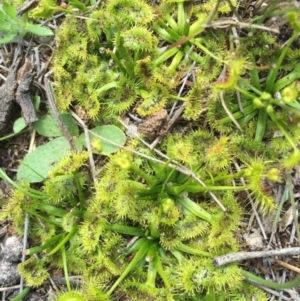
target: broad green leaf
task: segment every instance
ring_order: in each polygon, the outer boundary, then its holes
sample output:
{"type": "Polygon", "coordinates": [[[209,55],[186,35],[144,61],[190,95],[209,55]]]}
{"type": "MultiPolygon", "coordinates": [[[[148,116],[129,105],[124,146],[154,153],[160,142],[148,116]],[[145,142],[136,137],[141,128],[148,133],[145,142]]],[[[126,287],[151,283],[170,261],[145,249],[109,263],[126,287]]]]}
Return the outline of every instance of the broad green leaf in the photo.
{"type": "Polygon", "coordinates": [[[89,9],[80,1],[76,0],[69,0],[69,3],[73,5],[75,7],[79,9],[84,12],[85,12],[89,9]]]}
{"type": "MultiPolygon", "coordinates": [[[[52,116],[48,114],[39,118],[39,120],[35,122],[33,126],[40,135],[47,137],[54,137],[63,136],[63,134],[60,129],[56,121],[52,116]]],[[[66,127],[67,130],[71,136],[78,136],[79,132],[77,124],[73,117],[69,114],[65,113],[60,115],[60,118],[62,122],[66,127]]]]}
{"type": "Polygon", "coordinates": [[[296,101],[294,101],[288,105],[296,109],[300,110],[300,103],[296,101]]]}
{"type": "Polygon", "coordinates": [[[49,115],[45,115],[41,117],[40,117],[38,121],[35,122],[33,126],[36,131],[41,135],[47,137],[55,137],[62,136],[62,134],[59,127],[58,126],[56,121],[49,115]]]}
{"type": "Polygon", "coordinates": [[[0,25],[0,32],[4,34],[7,33],[12,34],[14,33],[16,35],[18,33],[17,28],[13,28],[10,23],[9,25],[7,22],[2,22],[0,21],[1,22],[0,25]]]}
{"type": "Polygon", "coordinates": [[[21,164],[18,171],[17,176],[17,180],[32,183],[36,183],[44,181],[48,177],[48,172],[70,149],[70,145],[65,137],[59,137],[43,145],[38,147],[33,151],[27,154],[21,164]]]}
{"type": "Polygon", "coordinates": [[[5,38],[0,39],[0,44],[4,44],[9,42],[14,39],[16,35],[14,34],[9,34],[4,37],[5,38]]]}
{"type": "Polygon", "coordinates": [[[24,118],[22,117],[18,118],[14,123],[13,128],[14,133],[18,133],[20,132],[27,127],[27,125],[24,118]]]}
{"type": "Polygon", "coordinates": [[[48,28],[42,26],[29,23],[26,23],[25,27],[25,31],[26,30],[34,34],[41,36],[50,36],[55,34],[48,28]]]}
{"type": "Polygon", "coordinates": [[[3,9],[4,11],[10,18],[15,19],[17,18],[17,12],[15,8],[13,8],[15,7],[5,2],[3,4],[3,9]]]}
{"type": "Polygon", "coordinates": [[[76,121],[72,116],[72,115],[68,113],[64,113],[60,115],[60,118],[63,123],[66,127],[67,130],[71,136],[75,136],[78,137],[79,135],[79,131],[78,126],[76,121]]]}
{"type": "MultiPolygon", "coordinates": [[[[93,132],[93,133],[121,146],[124,146],[126,142],[126,137],[122,130],[121,130],[117,127],[113,125],[105,125],[103,126],[98,126],[90,130],[93,132]]],[[[121,147],[113,145],[90,133],[89,135],[91,146],[95,141],[100,140],[102,145],[102,154],[110,154],[115,152],[121,147]]],[[[85,136],[86,135],[82,134],[80,136],[80,140],[83,145],[86,146],[85,136]]],[[[93,151],[94,153],[98,153],[97,151],[93,151]]]]}

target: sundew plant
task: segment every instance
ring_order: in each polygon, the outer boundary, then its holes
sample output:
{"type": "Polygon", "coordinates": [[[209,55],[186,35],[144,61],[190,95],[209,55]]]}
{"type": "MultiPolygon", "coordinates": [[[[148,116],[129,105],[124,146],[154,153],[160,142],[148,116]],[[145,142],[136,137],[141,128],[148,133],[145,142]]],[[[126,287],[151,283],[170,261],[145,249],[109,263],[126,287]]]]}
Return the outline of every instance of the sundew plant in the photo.
{"type": "Polygon", "coordinates": [[[104,301],[109,300],[189,301],[268,300],[268,296],[259,288],[245,281],[249,278],[269,288],[281,290],[295,288],[300,284],[299,275],[283,284],[265,280],[247,271],[247,267],[234,262],[217,268],[214,264],[214,257],[240,251],[244,247],[237,233],[242,230],[241,221],[248,217],[247,212],[251,202],[263,217],[278,208],[270,185],[280,185],[300,162],[299,139],[299,51],[296,43],[300,28],[298,8],[289,3],[282,8],[277,1],[269,1],[263,6],[254,7],[253,15],[248,15],[246,2],[243,7],[238,1],[210,0],[200,2],[167,0],[156,3],[133,0],[109,0],[99,3],[71,0],[66,8],[53,1],[43,0],[27,14],[33,20],[48,19],[64,11],[55,34],[55,50],[51,68],[53,72],[52,85],[57,107],[61,113],[85,116],[86,129],[109,124],[119,125],[130,114],[142,119],[150,118],[163,109],[168,112],[167,123],[172,117],[173,112],[183,107],[181,117],[173,128],[169,127],[154,151],[143,139],[128,136],[126,145],[115,145],[115,152],[107,153],[103,149],[104,138],[96,135],[87,151],[81,146],[67,152],[49,171],[39,189],[24,182],[14,182],[2,171],[0,176],[15,187],[13,194],[2,209],[1,220],[11,218],[15,231],[22,236],[25,214],[30,218],[29,236],[31,244],[26,253],[26,260],[19,264],[19,272],[29,286],[34,288],[42,285],[54,269],[63,270],[67,290],[55,294],[53,301],[75,300],[104,301]],[[278,17],[290,29],[287,38],[282,42],[277,31],[263,25],[274,17],[278,17]],[[93,158],[98,158],[96,167],[99,171],[95,177],[91,177],[89,166],[93,158]],[[69,275],[81,275],[81,287],[74,287],[69,275]]]}

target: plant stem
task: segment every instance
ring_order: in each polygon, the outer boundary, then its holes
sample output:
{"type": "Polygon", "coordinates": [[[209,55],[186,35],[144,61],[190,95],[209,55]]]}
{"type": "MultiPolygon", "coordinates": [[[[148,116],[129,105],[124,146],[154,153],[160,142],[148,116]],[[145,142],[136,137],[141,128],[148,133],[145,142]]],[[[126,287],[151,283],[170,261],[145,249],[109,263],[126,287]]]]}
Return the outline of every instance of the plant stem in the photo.
{"type": "Polygon", "coordinates": [[[261,91],[260,83],[259,78],[258,70],[256,68],[252,68],[254,69],[249,70],[251,78],[251,82],[253,86],[257,89],[261,91]]]}
{"type": "Polygon", "coordinates": [[[149,247],[149,240],[145,240],[137,252],[134,257],[131,261],[127,266],[123,272],[120,276],[111,287],[107,293],[110,296],[120,283],[121,283],[131,270],[133,270],[138,263],[142,260],[145,259],[145,255],[147,254],[149,247]]]}
{"type": "Polygon", "coordinates": [[[191,42],[199,48],[206,54],[210,56],[216,60],[217,61],[221,63],[226,64],[226,61],[225,61],[220,58],[216,56],[204,46],[196,40],[194,38],[190,40],[191,42]]]}
{"type": "Polygon", "coordinates": [[[163,268],[159,255],[156,255],[154,259],[154,264],[156,269],[163,281],[167,289],[171,289],[171,286],[166,274],[163,268]]]}
{"type": "Polygon", "coordinates": [[[281,90],[285,87],[291,84],[296,80],[300,78],[300,72],[293,71],[291,72],[285,76],[278,80],[276,82],[273,87],[273,93],[277,93],[276,92],[281,90]]]}
{"type": "MultiPolygon", "coordinates": [[[[243,108],[243,112],[239,111],[232,114],[232,115],[236,120],[242,118],[256,110],[253,106],[253,105],[252,101],[251,103],[243,108]]],[[[223,118],[218,121],[221,124],[225,124],[231,121],[231,120],[228,116],[223,118]]]]}
{"type": "Polygon", "coordinates": [[[157,58],[153,63],[154,66],[158,66],[159,65],[168,59],[173,56],[177,53],[179,49],[176,47],[172,48],[171,48],[166,51],[157,58]]]}
{"type": "Polygon", "coordinates": [[[238,91],[245,96],[251,99],[252,99],[256,96],[253,96],[253,95],[249,93],[245,90],[236,85],[235,86],[234,88],[236,88],[234,89],[238,91]]]}
{"type": "Polygon", "coordinates": [[[187,246],[182,243],[180,243],[179,246],[176,247],[176,249],[182,252],[183,252],[194,255],[208,257],[212,257],[214,256],[210,253],[204,251],[198,250],[194,248],[187,246]]]}
{"type": "Polygon", "coordinates": [[[212,217],[209,213],[204,210],[197,204],[188,198],[186,197],[177,197],[176,200],[178,202],[184,207],[196,216],[202,219],[207,221],[207,222],[211,223],[212,217]]]}
{"type": "Polygon", "coordinates": [[[63,236],[65,234],[61,233],[57,235],[53,237],[52,237],[46,241],[46,243],[41,246],[32,247],[32,248],[26,250],[25,252],[26,254],[24,255],[33,255],[33,254],[41,252],[46,249],[50,247],[55,243],[60,240],[63,236]]]}
{"type": "Polygon", "coordinates": [[[79,200],[80,204],[80,206],[83,210],[86,206],[85,203],[85,198],[82,188],[78,175],[77,171],[76,173],[75,171],[73,174],[77,189],[78,193],[79,200]]]}
{"type": "Polygon", "coordinates": [[[146,180],[149,185],[153,185],[154,183],[154,178],[148,175],[136,165],[132,163],[131,162],[130,169],[130,170],[139,176],[143,179],[146,180]]]}
{"type": "Polygon", "coordinates": [[[300,285],[300,275],[299,275],[292,280],[283,284],[270,281],[262,279],[261,277],[256,276],[249,272],[242,270],[242,273],[243,275],[251,280],[253,280],[260,284],[270,288],[282,290],[287,289],[291,289],[296,287],[300,285]]]}
{"type": "Polygon", "coordinates": [[[261,142],[264,136],[266,130],[268,115],[264,108],[259,110],[259,111],[257,123],[255,136],[254,141],[258,141],[261,142]]]}
{"type": "MultiPolygon", "coordinates": [[[[40,211],[43,211],[51,215],[58,217],[64,217],[68,212],[68,211],[62,208],[57,207],[52,205],[40,203],[37,209],[40,211]]],[[[26,212],[26,207],[25,210],[26,212]]]]}
{"type": "Polygon", "coordinates": [[[100,94],[113,88],[117,88],[118,87],[118,83],[116,82],[112,82],[105,84],[105,85],[98,89],[97,88],[97,93],[100,94]]]}
{"type": "Polygon", "coordinates": [[[274,123],[275,123],[279,130],[282,132],[286,139],[296,152],[298,149],[297,147],[290,136],[285,129],[277,119],[274,113],[275,112],[271,112],[270,114],[269,112],[269,115],[274,123]]]}
{"type": "Polygon", "coordinates": [[[12,301],[20,301],[29,293],[30,289],[30,287],[26,287],[22,292],[15,297],[9,300],[12,301]]]}
{"type": "Polygon", "coordinates": [[[65,245],[63,245],[61,249],[63,264],[64,275],[66,284],[69,292],[71,291],[71,288],[69,278],[67,265],[66,254],[65,245]]]}
{"type": "Polygon", "coordinates": [[[49,196],[48,196],[44,193],[37,190],[33,189],[29,187],[23,187],[19,185],[8,177],[4,171],[0,168],[0,178],[1,178],[5,181],[11,184],[13,187],[22,192],[26,195],[32,197],[36,199],[49,199],[49,196]]]}
{"type": "MultiPolygon", "coordinates": [[[[245,186],[206,186],[194,185],[190,185],[185,188],[186,193],[187,192],[195,193],[200,192],[212,191],[229,190],[244,190],[248,188],[245,186]]],[[[173,189],[176,195],[177,190],[178,192],[180,187],[176,186],[174,187],[170,187],[167,189],[173,189]]]]}
{"type": "Polygon", "coordinates": [[[292,209],[293,213],[294,221],[295,224],[298,241],[298,245],[300,244],[300,240],[299,242],[300,236],[300,232],[298,218],[298,211],[296,208],[296,206],[294,196],[293,187],[294,189],[292,182],[291,175],[289,172],[287,175],[287,186],[289,193],[289,197],[292,205],[292,209]]]}
{"type": "Polygon", "coordinates": [[[207,184],[211,183],[215,183],[215,182],[224,180],[240,178],[244,173],[243,171],[239,171],[234,174],[229,174],[217,176],[215,177],[211,180],[206,181],[205,183],[207,184]]]}
{"type": "Polygon", "coordinates": [[[77,233],[78,227],[76,226],[74,226],[71,230],[59,244],[48,254],[51,255],[52,255],[59,251],[62,247],[63,246],[77,233]]]}
{"type": "Polygon", "coordinates": [[[184,2],[179,1],[177,4],[178,8],[178,13],[177,17],[178,21],[177,20],[178,26],[178,32],[182,35],[184,34],[184,30],[186,19],[185,19],[184,2]]]}
{"type": "Polygon", "coordinates": [[[265,91],[271,93],[271,95],[274,90],[274,85],[276,78],[276,77],[281,66],[284,58],[288,50],[298,34],[296,31],[294,31],[292,36],[289,40],[288,42],[282,50],[280,55],[276,63],[275,67],[270,70],[267,77],[265,87],[265,91]]]}
{"type": "Polygon", "coordinates": [[[154,264],[153,260],[151,260],[148,265],[147,277],[146,284],[147,285],[151,287],[155,288],[155,284],[157,273],[157,271],[154,265],[154,264]]]}
{"type": "Polygon", "coordinates": [[[145,235],[144,231],[141,229],[137,227],[128,226],[124,225],[114,224],[109,224],[105,226],[105,229],[108,230],[114,231],[122,234],[136,236],[144,237],[145,235]]]}

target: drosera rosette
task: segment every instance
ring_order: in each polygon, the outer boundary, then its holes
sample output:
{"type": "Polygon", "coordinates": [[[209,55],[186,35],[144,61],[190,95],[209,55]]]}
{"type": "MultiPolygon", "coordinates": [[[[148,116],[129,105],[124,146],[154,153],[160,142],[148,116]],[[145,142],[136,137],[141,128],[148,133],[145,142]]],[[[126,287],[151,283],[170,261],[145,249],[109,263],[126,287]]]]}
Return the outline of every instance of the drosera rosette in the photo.
{"type": "MultiPolygon", "coordinates": [[[[125,294],[129,299],[135,295],[131,290],[137,289],[140,295],[159,298],[161,296],[168,298],[164,293],[165,289],[171,291],[170,298],[176,299],[175,295],[178,294],[178,288],[172,286],[172,274],[177,273],[178,264],[183,260],[206,260],[210,262],[211,272],[206,274],[201,291],[205,294],[212,290],[221,292],[226,289],[233,289],[242,282],[243,276],[239,268],[235,265],[228,267],[221,271],[216,271],[212,264],[212,254],[221,254],[239,249],[233,233],[238,226],[241,210],[234,197],[232,191],[224,186],[224,193],[217,194],[224,200],[232,215],[226,214],[218,207],[213,207],[203,203],[204,210],[194,201],[181,192],[189,191],[189,187],[193,187],[190,192],[192,196],[196,186],[190,184],[189,177],[179,177],[177,170],[150,161],[148,164],[136,165],[135,158],[122,151],[108,165],[106,170],[99,182],[95,197],[87,211],[90,216],[97,216],[97,202],[103,209],[102,200],[106,203],[108,191],[101,188],[101,180],[110,177],[121,179],[120,174],[123,180],[113,181],[112,197],[101,218],[112,223],[106,226],[106,230],[132,236],[136,235],[129,247],[124,249],[117,261],[122,259],[122,270],[113,286],[108,290],[108,294],[125,294]],[[225,270],[233,277],[229,285],[227,278],[224,274],[225,270]],[[110,210],[123,212],[119,215],[111,214],[110,210]],[[131,259],[130,263],[125,261],[129,255],[131,259]],[[149,286],[150,278],[152,283],[152,291],[149,286]],[[141,167],[148,169],[147,174],[141,167]],[[179,180],[178,188],[174,188],[179,180]],[[121,209],[122,205],[128,209],[121,209]],[[227,227],[220,227],[226,223],[227,227]]],[[[213,189],[211,185],[206,188],[196,190],[198,194],[207,190],[213,189]]],[[[188,287],[179,291],[182,296],[187,295],[188,287]]],[[[197,287],[197,281],[195,280],[195,294],[198,294],[197,287]]],[[[242,176],[241,172],[235,176],[242,176]]],[[[216,190],[222,190],[221,186],[216,190]]],[[[100,238],[105,232],[100,234],[100,238]]],[[[222,179],[221,175],[218,180],[222,179]]]]}
{"type": "Polygon", "coordinates": [[[293,142],[293,136],[298,137],[297,131],[291,120],[299,117],[299,104],[296,97],[296,93],[288,88],[293,87],[299,78],[299,65],[291,62],[296,59],[291,53],[295,51],[290,47],[297,37],[297,12],[290,7],[286,10],[281,12],[294,30],[293,34],[281,48],[275,40],[274,35],[264,32],[257,32],[253,38],[246,40],[240,38],[239,44],[234,51],[234,55],[238,58],[236,64],[230,63],[224,66],[228,67],[225,74],[221,74],[219,78],[213,86],[223,93],[223,103],[226,101],[227,112],[218,110],[218,106],[220,97],[212,98],[208,106],[208,120],[210,125],[219,132],[231,132],[230,127],[228,124],[234,122],[239,129],[243,131],[248,135],[251,140],[254,135],[255,141],[261,141],[270,137],[276,130],[282,132],[285,138],[284,144],[290,144],[290,147],[294,149],[293,142]],[[289,116],[281,120],[283,115],[282,112],[289,116]],[[255,131],[253,134],[253,122],[255,125],[255,131]],[[239,66],[237,73],[233,71],[239,66]],[[227,117],[219,118],[222,114],[227,117]],[[261,78],[266,75],[265,81],[261,78]]]}

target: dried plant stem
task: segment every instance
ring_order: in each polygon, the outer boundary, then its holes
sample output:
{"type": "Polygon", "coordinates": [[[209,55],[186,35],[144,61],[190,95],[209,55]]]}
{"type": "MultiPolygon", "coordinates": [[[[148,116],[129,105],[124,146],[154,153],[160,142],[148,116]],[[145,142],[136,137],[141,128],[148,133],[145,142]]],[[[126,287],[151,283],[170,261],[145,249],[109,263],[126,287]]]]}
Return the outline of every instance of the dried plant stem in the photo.
{"type": "MultiPolygon", "coordinates": [[[[247,195],[250,201],[250,203],[258,224],[261,230],[261,232],[265,240],[267,240],[267,236],[260,218],[252,199],[250,194],[248,190],[246,190],[247,195]]],[[[237,162],[234,159],[233,162],[235,166],[237,171],[241,171],[241,169],[237,162]]],[[[246,184],[244,178],[240,178],[241,182],[245,187],[246,184]]]]}
{"type": "Polygon", "coordinates": [[[243,131],[238,122],[237,122],[228,108],[226,104],[223,95],[224,97],[224,93],[223,91],[219,93],[219,98],[220,96],[221,103],[224,109],[231,121],[235,124],[239,131],[240,130],[243,134],[243,131]]]}
{"type": "Polygon", "coordinates": [[[48,76],[45,76],[44,81],[45,85],[44,88],[46,92],[48,102],[51,109],[53,113],[53,115],[62,132],[68,141],[72,149],[72,150],[76,150],[75,143],[74,145],[73,139],[69,133],[65,126],[62,122],[59,116],[59,113],[56,107],[53,93],[51,87],[50,82],[47,77],[48,76]]]}
{"type": "MultiPolygon", "coordinates": [[[[182,113],[183,112],[185,107],[186,107],[187,103],[183,103],[175,112],[172,117],[169,121],[167,125],[167,130],[166,132],[170,131],[169,130],[173,125],[182,113]]],[[[154,140],[150,146],[150,149],[153,150],[160,141],[161,141],[162,137],[161,135],[154,140]]]]}
{"type": "Polygon", "coordinates": [[[272,32],[278,34],[279,34],[279,30],[274,28],[271,28],[266,26],[249,23],[246,23],[237,21],[230,19],[226,20],[216,21],[202,26],[204,27],[202,28],[207,28],[211,27],[218,28],[223,28],[231,26],[237,26],[243,28],[259,29],[262,30],[272,32]]]}
{"type": "Polygon", "coordinates": [[[24,2],[17,10],[18,15],[22,15],[23,14],[27,11],[31,9],[38,4],[39,1],[37,0],[28,0],[24,2]]]}
{"type": "Polygon", "coordinates": [[[289,192],[289,196],[292,206],[293,213],[294,217],[294,221],[296,226],[296,231],[298,242],[299,245],[300,243],[300,231],[298,221],[298,216],[296,208],[294,196],[293,191],[293,186],[292,182],[291,175],[289,172],[287,175],[287,185],[289,192]]]}
{"type": "Polygon", "coordinates": [[[91,173],[94,183],[96,182],[96,170],[92,152],[90,143],[89,132],[88,128],[83,121],[75,112],[71,111],[72,116],[76,119],[80,126],[83,128],[85,136],[86,143],[87,149],[89,153],[89,158],[91,173]]]}
{"type": "MultiPolygon", "coordinates": [[[[27,248],[28,242],[29,224],[29,217],[28,213],[25,213],[24,229],[23,240],[23,249],[21,261],[22,263],[25,261],[26,257],[25,251],[27,248]]],[[[31,138],[29,146],[28,153],[32,152],[34,148],[34,144],[36,132],[34,129],[31,133],[31,138]]],[[[20,281],[19,290],[21,294],[24,288],[24,281],[23,277],[20,278],[20,281]]]]}
{"type": "Polygon", "coordinates": [[[250,259],[264,257],[279,256],[300,255],[300,247],[295,247],[293,248],[286,248],[279,250],[260,251],[252,252],[238,252],[225,255],[215,258],[213,262],[216,267],[217,267],[233,262],[250,259]]]}
{"type": "Polygon", "coordinates": [[[300,268],[296,267],[292,265],[277,259],[275,259],[275,262],[282,266],[283,267],[287,268],[298,273],[300,273],[300,268]]]}

